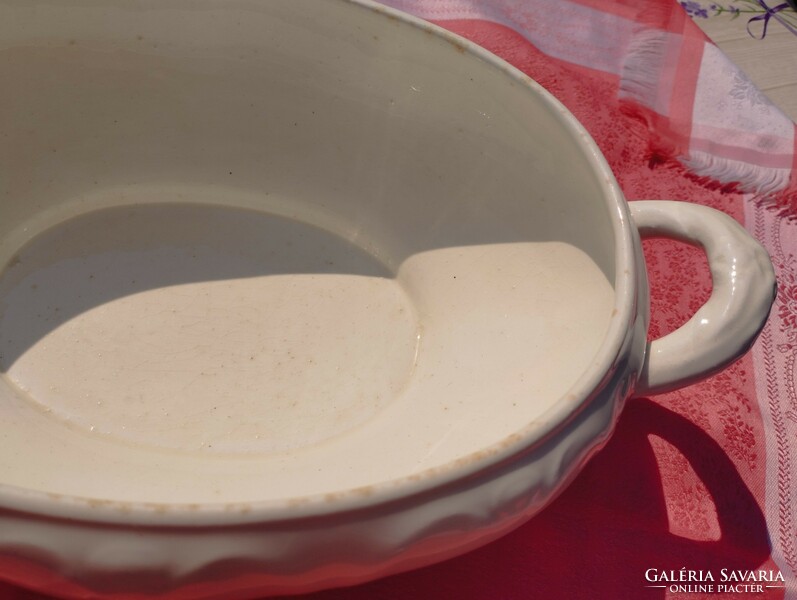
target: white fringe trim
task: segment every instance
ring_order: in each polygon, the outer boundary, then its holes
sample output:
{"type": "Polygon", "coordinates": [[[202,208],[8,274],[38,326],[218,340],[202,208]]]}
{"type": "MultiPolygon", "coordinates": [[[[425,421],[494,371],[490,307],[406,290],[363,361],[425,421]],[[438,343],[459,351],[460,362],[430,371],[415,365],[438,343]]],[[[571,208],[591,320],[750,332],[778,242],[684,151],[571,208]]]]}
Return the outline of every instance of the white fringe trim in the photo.
{"type": "MultiPolygon", "coordinates": [[[[668,48],[669,33],[654,29],[638,29],[629,44],[627,57],[622,69],[619,92],[619,98],[634,102],[666,117],[666,109],[669,102],[669,95],[660,86],[669,84],[661,79],[668,48]]],[[[697,176],[709,178],[722,184],[736,183],[742,192],[754,194],[759,197],[769,197],[788,188],[790,180],[791,169],[767,167],[721,157],[702,151],[689,151],[687,156],[678,156],[678,160],[691,172],[697,176]]],[[[666,135],[662,141],[666,142],[666,135]]]]}
{"type": "Polygon", "coordinates": [[[723,184],[738,183],[742,192],[751,193],[759,197],[767,197],[772,196],[786,189],[789,185],[791,169],[764,167],[740,161],[722,158],[702,151],[691,151],[688,157],[680,157],[680,162],[696,175],[708,177],[723,184]]]}
{"type": "Polygon", "coordinates": [[[631,100],[652,109],[656,109],[656,100],[659,96],[660,75],[666,55],[668,34],[659,30],[639,29],[633,36],[629,44],[627,56],[622,68],[619,89],[619,97],[631,100]]]}

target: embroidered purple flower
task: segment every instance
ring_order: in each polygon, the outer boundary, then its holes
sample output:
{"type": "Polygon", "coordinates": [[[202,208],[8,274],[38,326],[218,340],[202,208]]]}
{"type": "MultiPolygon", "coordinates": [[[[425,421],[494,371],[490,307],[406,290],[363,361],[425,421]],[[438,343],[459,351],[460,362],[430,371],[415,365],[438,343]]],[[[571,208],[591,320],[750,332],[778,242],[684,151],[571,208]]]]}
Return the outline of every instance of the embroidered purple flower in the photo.
{"type": "Polygon", "coordinates": [[[698,2],[694,0],[686,0],[679,3],[686,11],[690,16],[698,17],[703,18],[708,18],[708,14],[706,9],[698,2]]]}
{"type": "Polygon", "coordinates": [[[708,9],[711,10],[717,15],[721,14],[725,12],[729,13],[733,16],[730,18],[734,19],[740,16],[741,9],[735,6],[725,6],[717,4],[711,4],[708,9]]]}

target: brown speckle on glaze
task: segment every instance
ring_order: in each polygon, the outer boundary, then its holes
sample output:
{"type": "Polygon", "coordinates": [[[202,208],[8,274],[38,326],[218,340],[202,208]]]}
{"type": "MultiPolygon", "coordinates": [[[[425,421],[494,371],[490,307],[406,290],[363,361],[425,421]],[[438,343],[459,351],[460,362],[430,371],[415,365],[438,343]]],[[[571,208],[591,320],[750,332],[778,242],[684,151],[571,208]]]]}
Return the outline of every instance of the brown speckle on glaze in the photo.
{"type": "Polygon", "coordinates": [[[362,486],[351,490],[353,494],[361,496],[366,497],[373,495],[374,491],[374,486],[370,485],[362,486]]]}
{"type": "Polygon", "coordinates": [[[161,503],[146,503],[144,506],[148,509],[158,514],[164,514],[169,512],[169,505],[161,503]]]}
{"type": "Polygon", "coordinates": [[[287,505],[292,508],[295,508],[306,504],[310,501],[305,497],[295,497],[291,498],[287,501],[287,505]]]}
{"type": "Polygon", "coordinates": [[[84,500],[89,507],[94,508],[99,508],[107,506],[111,504],[110,501],[100,499],[91,498],[84,500]]]}
{"type": "Polygon", "coordinates": [[[504,440],[499,446],[502,450],[513,446],[522,441],[524,436],[519,433],[513,433],[504,440]]]}

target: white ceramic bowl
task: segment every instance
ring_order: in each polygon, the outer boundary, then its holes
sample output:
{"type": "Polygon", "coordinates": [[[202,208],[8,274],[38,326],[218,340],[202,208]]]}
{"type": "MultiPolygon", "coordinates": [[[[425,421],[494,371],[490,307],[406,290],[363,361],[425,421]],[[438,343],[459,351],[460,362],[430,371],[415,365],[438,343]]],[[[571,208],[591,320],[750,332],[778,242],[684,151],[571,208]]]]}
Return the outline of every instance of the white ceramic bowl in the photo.
{"type": "Polygon", "coordinates": [[[47,593],[78,597],[118,593],[206,598],[301,592],[358,582],[438,561],[486,543],[528,519],[553,498],[609,436],[625,398],[682,386],[719,370],[746,350],[764,323],[773,298],[774,275],[766,253],[729,217],[699,206],[673,202],[626,203],[598,148],[569,112],[524,74],[457,36],[365,0],[75,0],[44,3],[0,1],[1,118],[0,164],[0,385],[0,577],[47,593]],[[676,237],[706,247],[714,281],[713,296],[689,323],[665,338],[646,344],[648,292],[638,233],[676,237]]]}

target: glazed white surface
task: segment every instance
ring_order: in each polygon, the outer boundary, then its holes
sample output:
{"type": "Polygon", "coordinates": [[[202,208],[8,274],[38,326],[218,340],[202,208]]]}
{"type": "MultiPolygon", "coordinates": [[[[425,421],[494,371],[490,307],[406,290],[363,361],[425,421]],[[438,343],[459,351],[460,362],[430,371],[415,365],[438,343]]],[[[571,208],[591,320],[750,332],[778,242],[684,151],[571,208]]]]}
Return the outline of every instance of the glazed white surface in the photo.
{"type": "Polygon", "coordinates": [[[48,6],[49,19],[40,19],[24,4],[6,6],[8,22],[24,20],[25,30],[0,25],[0,38],[13,49],[0,55],[0,75],[16,93],[6,99],[13,145],[1,149],[5,172],[0,191],[14,200],[0,204],[0,258],[12,279],[27,263],[50,262],[4,296],[12,306],[1,323],[8,382],[2,409],[14,426],[3,441],[2,480],[24,488],[102,500],[172,503],[290,502],[406,478],[469,457],[529,426],[543,431],[554,425],[546,415],[599,358],[615,304],[615,224],[597,198],[603,176],[589,169],[591,157],[561,129],[565,113],[532,100],[524,86],[460,47],[458,41],[403,27],[383,14],[344,3],[243,2],[233,11],[164,4],[88,6],[48,6]],[[174,214],[133,223],[85,221],[79,234],[81,215],[138,204],[151,213],[167,202],[205,207],[187,221],[174,214]],[[269,246],[251,242],[256,220],[305,254],[291,272],[290,252],[263,259],[269,246]],[[185,248],[166,252],[133,243],[168,238],[170,229],[185,248]],[[55,319],[55,307],[71,314],[53,330],[29,323],[38,314],[55,319]],[[25,247],[50,229],[53,236],[36,260],[25,256],[25,247]],[[82,280],[103,302],[66,301],[80,293],[82,280]],[[228,214],[243,209],[275,217],[240,218],[240,232],[228,214]],[[202,225],[213,205],[229,217],[202,225]],[[206,249],[198,239],[210,229],[220,238],[206,249]],[[32,430],[43,440],[33,450],[25,443],[32,430]],[[194,268],[188,254],[197,254],[209,272],[194,268]],[[328,266],[324,243],[339,250],[328,266]],[[252,295],[283,299],[256,304],[252,295]],[[80,240],[65,260],[70,236],[80,240]],[[282,270],[266,278],[251,276],[275,268],[282,270]],[[34,284],[59,298],[31,292],[34,284]],[[233,259],[243,246],[250,261],[233,259]],[[18,350],[21,329],[29,342],[18,350]],[[52,456],[66,466],[53,470],[52,456]]]}
{"type": "Polygon", "coordinates": [[[141,445],[189,452],[267,454],[315,444],[348,431],[366,421],[396,397],[413,371],[418,345],[418,323],[408,298],[379,262],[352,245],[317,228],[262,213],[197,205],[153,204],[98,211],[69,221],[43,234],[20,252],[0,285],[0,335],[6,378],[48,414],[97,436],[141,445]]]}
{"type": "Polygon", "coordinates": [[[613,289],[596,265],[580,250],[562,242],[517,242],[426,250],[405,259],[395,276],[365,251],[319,228],[266,213],[201,204],[145,203],[95,211],[49,228],[23,247],[0,279],[0,346],[5,374],[4,401],[13,432],[3,438],[0,472],[6,483],[48,492],[127,502],[254,502],[333,493],[412,475],[489,447],[545,414],[591,364],[608,326],[614,301],[613,289]],[[53,470],[52,457],[58,455],[62,467],[53,470]]]}

